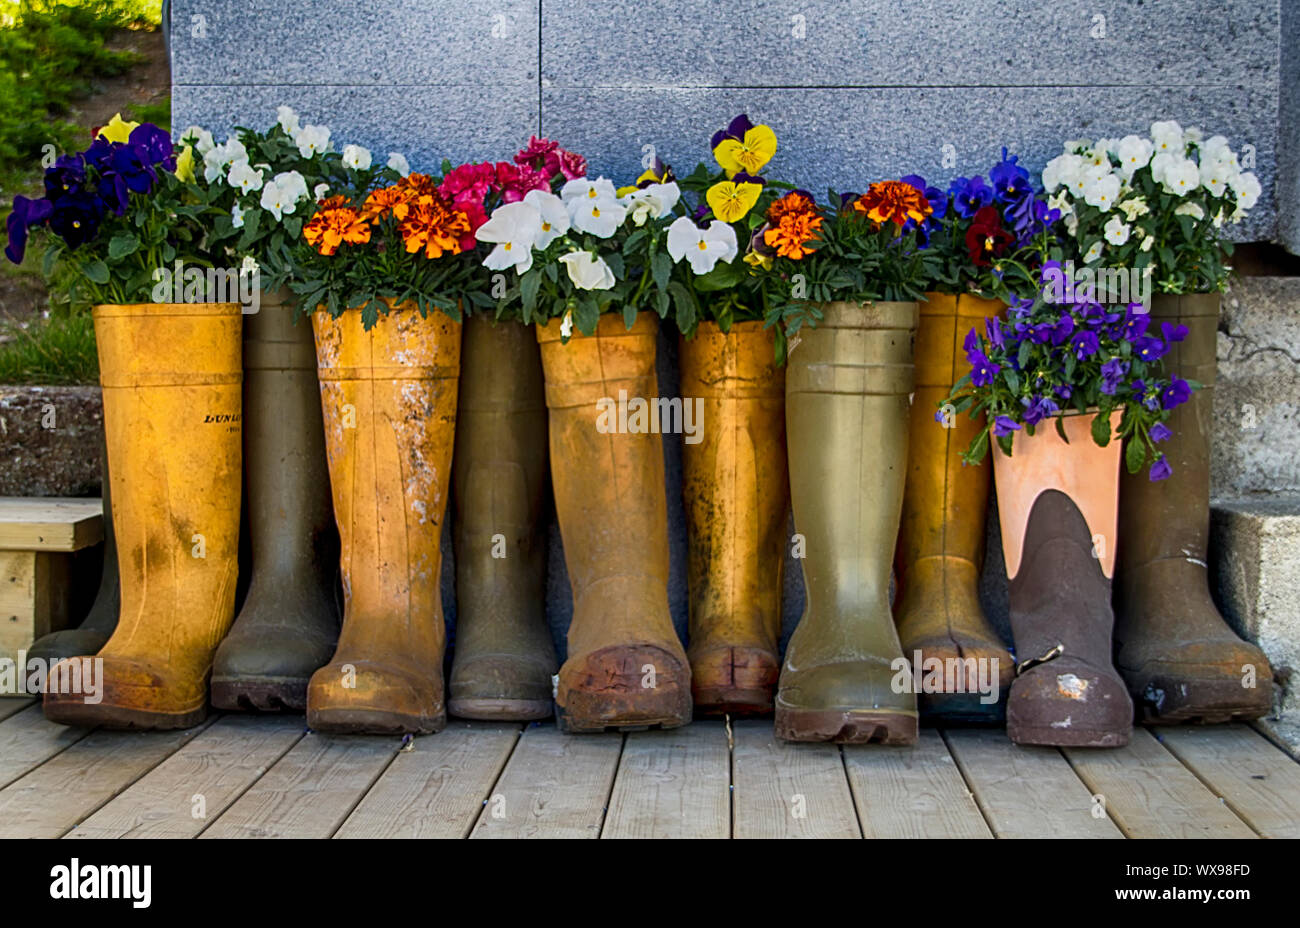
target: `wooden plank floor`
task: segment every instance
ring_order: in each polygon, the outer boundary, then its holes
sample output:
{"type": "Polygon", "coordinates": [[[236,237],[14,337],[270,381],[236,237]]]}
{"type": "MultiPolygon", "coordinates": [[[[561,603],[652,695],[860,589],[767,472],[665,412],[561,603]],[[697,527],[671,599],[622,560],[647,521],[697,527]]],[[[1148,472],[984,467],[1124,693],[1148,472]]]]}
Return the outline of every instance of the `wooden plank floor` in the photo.
{"type": "Polygon", "coordinates": [[[675,730],[565,737],[550,724],[452,722],[444,733],[422,737],[334,737],[307,731],[301,717],[218,715],[187,732],[135,733],[72,730],[47,722],[33,702],[0,701],[0,837],[421,837],[468,838],[1018,837],[1131,838],[1300,837],[1300,765],[1249,725],[1137,729],[1128,748],[1101,751],[1017,747],[997,730],[924,729],[914,748],[785,744],[774,739],[770,721],[700,722],[675,730]]]}

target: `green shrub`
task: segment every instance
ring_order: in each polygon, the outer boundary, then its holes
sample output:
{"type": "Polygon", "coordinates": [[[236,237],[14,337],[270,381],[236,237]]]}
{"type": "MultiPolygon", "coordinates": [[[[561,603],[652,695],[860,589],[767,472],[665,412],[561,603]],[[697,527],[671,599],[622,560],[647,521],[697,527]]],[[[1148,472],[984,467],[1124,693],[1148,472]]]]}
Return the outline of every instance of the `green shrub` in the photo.
{"type": "Polygon", "coordinates": [[[25,327],[10,323],[0,323],[0,337],[7,339],[0,342],[0,383],[13,384],[17,383],[42,385],[92,384],[98,382],[98,365],[92,318],[88,311],[54,313],[47,318],[33,321],[25,327]]]}

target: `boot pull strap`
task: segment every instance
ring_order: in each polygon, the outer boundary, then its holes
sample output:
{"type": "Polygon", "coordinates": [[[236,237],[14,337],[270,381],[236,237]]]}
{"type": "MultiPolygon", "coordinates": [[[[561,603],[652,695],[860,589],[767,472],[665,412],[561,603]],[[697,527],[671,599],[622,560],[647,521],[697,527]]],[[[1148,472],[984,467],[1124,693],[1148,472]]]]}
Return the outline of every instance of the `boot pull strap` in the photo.
{"type": "Polygon", "coordinates": [[[1027,660],[1017,664],[1015,668],[1015,676],[1018,677],[1022,674],[1035,667],[1055,659],[1064,653],[1064,645],[1059,643],[1040,657],[1027,660]]]}

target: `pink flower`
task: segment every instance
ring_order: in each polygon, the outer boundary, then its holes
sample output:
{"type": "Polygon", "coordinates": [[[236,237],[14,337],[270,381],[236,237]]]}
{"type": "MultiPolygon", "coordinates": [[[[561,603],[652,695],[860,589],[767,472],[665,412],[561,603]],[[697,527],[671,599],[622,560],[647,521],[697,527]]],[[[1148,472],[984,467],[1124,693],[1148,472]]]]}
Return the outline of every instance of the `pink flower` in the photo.
{"type": "Polygon", "coordinates": [[[463,164],[446,175],[438,189],[440,195],[454,203],[458,208],[466,209],[466,203],[478,204],[481,212],[483,202],[496,180],[496,173],[493,165],[487,162],[479,164],[463,164]]]}
{"type": "Polygon", "coordinates": [[[514,163],[521,165],[525,165],[535,170],[543,170],[552,156],[560,150],[557,142],[532,135],[529,145],[514,156],[514,163]]]}
{"type": "Polygon", "coordinates": [[[587,164],[584,156],[577,153],[561,150],[559,157],[559,169],[567,180],[572,180],[581,177],[585,177],[587,172],[587,164]]]}
{"type": "Polygon", "coordinates": [[[500,191],[504,204],[522,201],[527,193],[533,190],[550,191],[550,176],[542,171],[536,170],[526,165],[519,165],[499,161],[496,165],[494,190],[500,191]]]}
{"type": "Polygon", "coordinates": [[[472,250],[477,245],[476,232],[488,219],[481,201],[467,199],[455,204],[456,208],[465,213],[469,222],[469,232],[461,237],[460,243],[462,251],[467,252],[472,250]]]}

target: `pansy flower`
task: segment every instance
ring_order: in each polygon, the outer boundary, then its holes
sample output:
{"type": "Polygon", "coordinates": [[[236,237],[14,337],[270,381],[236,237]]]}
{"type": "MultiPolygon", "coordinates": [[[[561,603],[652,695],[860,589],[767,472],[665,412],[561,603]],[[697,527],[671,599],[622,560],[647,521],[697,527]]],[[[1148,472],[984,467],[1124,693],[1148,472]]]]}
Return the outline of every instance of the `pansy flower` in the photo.
{"type": "Polygon", "coordinates": [[[737,172],[732,179],[714,184],[706,191],[706,201],[717,218],[728,223],[736,222],[743,218],[756,205],[765,185],[763,179],[743,172],[737,172]]]}
{"type": "Polygon", "coordinates": [[[766,125],[753,125],[744,113],[732,120],[728,127],[714,134],[712,141],[714,157],[730,178],[739,173],[757,174],[775,155],[777,148],[777,139],[772,129],[766,125]]]}

